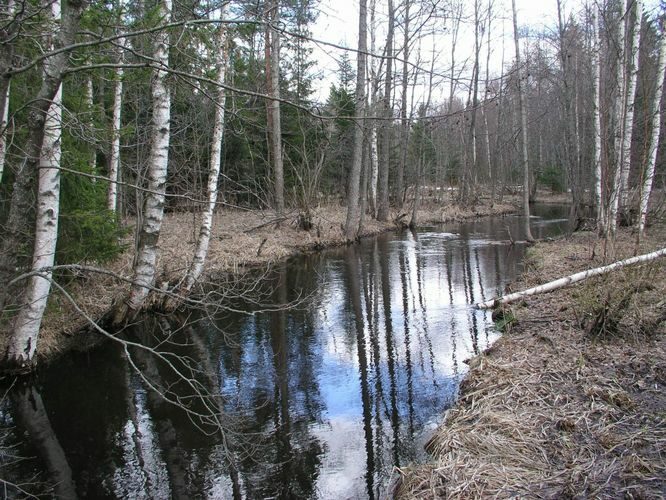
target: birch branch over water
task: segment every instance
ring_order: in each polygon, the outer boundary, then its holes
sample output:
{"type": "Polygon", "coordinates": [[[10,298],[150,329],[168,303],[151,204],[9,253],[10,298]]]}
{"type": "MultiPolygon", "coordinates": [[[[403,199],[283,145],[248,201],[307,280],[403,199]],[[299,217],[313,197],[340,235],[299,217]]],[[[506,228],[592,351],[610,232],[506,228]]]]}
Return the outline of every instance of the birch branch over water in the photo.
{"type": "Polygon", "coordinates": [[[475,305],[476,309],[488,309],[520,300],[525,297],[542,293],[546,293],[587,279],[595,276],[602,275],[623,267],[635,264],[642,263],[654,260],[660,257],[666,256],[666,248],[647,254],[634,257],[608,265],[584,271],[565,277],[525,290],[489,300],[475,305]]]}

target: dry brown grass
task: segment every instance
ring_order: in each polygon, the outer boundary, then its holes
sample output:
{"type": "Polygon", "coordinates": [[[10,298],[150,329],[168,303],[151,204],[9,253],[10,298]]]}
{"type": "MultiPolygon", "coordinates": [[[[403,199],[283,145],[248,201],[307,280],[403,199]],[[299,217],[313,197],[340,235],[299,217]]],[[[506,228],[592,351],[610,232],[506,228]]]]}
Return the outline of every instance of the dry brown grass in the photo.
{"type": "MultiPolygon", "coordinates": [[[[518,321],[487,353],[470,361],[470,371],[461,388],[461,398],[428,444],[434,462],[402,470],[397,495],[403,498],[663,498],[666,489],[666,329],[663,321],[666,310],[666,266],[661,262],[637,271],[629,271],[591,281],[584,285],[528,299],[525,303],[512,309],[518,321]],[[623,308],[621,326],[609,336],[592,336],[586,329],[588,317],[611,291],[649,280],[650,286],[638,286],[623,308]],[[661,314],[662,321],[653,321],[661,314]]],[[[578,234],[568,240],[540,244],[530,251],[530,265],[522,281],[513,286],[518,289],[602,264],[603,254],[594,234],[578,234]]],[[[628,231],[620,234],[612,259],[633,254],[633,237],[628,231]]],[[[664,226],[653,228],[651,239],[643,244],[641,254],[666,243],[664,226]]]]}
{"type": "MultiPolygon", "coordinates": [[[[294,211],[278,219],[273,212],[222,210],[216,213],[205,273],[206,280],[214,280],[229,273],[238,273],[249,268],[269,264],[301,252],[345,244],[343,229],[347,210],[337,204],[317,208],[311,212],[313,227],[309,232],[298,228],[298,212],[294,211]]],[[[192,256],[200,222],[200,214],[184,213],[171,213],[165,217],[160,240],[161,254],[158,264],[158,287],[166,282],[173,286],[184,276],[192,256]]],[[[56,291],[50,299],[41,331],[37,355],[42,361],[70,348],[86,348],[86,337],[79,335],[89,324],[65,295],[56,291]]],[[[99,320],[107,314],[126,296],[129,284],[109,275],[89,274],[68,282],[67,289],[81,309],[91,318],[99,320]]],[[[473,209],[465,209],[452,205],[445,206],[425,205],[419,212],[419,222],[424,223],[444,222],[486,215],[505,213],[516,210],[511,201],[491,207],[486,204],[479,204],[473,209]]],[[[366,216],[361,236],[364,237],[395,229],[398,213],[392,213],[389,222],[381,223],[366,216]]],[[[129,250],[104,268],[119,276],[130,278],[134,251],[129,250]]],[[[4,352],[7,332],[0,332],[0,351],[4,352]]],[[[133,226],[135,222],[129,219],[126,224],[133,226]]],[[[132,240],[128,239],[128,246],[132,248],[132,240]]]]}

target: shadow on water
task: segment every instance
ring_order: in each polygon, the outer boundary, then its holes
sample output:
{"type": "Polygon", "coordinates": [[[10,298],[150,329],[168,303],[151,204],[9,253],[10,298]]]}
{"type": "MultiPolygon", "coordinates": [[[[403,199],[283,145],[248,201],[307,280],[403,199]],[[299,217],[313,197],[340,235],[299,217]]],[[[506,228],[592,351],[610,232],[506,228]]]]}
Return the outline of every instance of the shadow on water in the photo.
{"type": "MultiPolygon", "coordinates": [[[[188,359],[191,378],[206,397],[200,398],[161,361],[142,349],[125,350],[111,343],[87,353],[73,353],[38,374],[34,383],[13,387],[1,402],[2,478],[36,492],[48,492],[62,498],[374,498],[382,497],[392,468],[423,459],[422,446],[454,399],[467,366],[461,361],[488,347],[497,337],[489,313],[472,309],[471,304],[499,294],[520,270],[525,247],[509,243],[521,239],[521,217],[510,216],[381,235],[356,245],[293,259],[276,267],[270,276],[271,308],[260,312],[255,304],[244,304],[245,311],[228,312],[213,319],[201,317],[168,335],[171,318],[149,317],[131,334],[145,344],[167,349],[175,359],[188,359]],[[305,295],[310,298],[294,309],[286,306],[305,295]],[[206,410],[217,416],[212,421],[195,417],[206,410]]],[[[566,229],[568,207],[537,207],[531,228],[536,238],[559,234],[566,229]]]]}

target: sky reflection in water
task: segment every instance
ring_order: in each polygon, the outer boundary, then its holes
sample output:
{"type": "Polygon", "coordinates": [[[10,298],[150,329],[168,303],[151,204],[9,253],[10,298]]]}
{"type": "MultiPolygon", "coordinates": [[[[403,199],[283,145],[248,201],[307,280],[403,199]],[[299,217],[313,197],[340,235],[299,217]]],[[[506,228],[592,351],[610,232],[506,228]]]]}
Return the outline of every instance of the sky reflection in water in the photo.
{"type": "MultiPolygon", "coordinates": [[[[509,235],[521,239],[521,217],[504,217],[380,236],[357,245],[297,258],[278,266],[271,277],[273,305],[285,304],[305,294],[312,298],[294,310],[244,314],[226,314],[215,322],[201,321],[182,331],[187,345],[177,348],[197,361],[204,374],[204,383],[223,395],[225,412],[238,416],[228,442],[236,457],[236,470],[230,469],[221,438],[202,435],[183,414],[154,394],[130,368],[122,352],[114,345],[68,356],[41,373],[35,386],[17,388],[3,403],[2,417],[7,430],[3,444],[19,443],[18,452],[37,458],[2,468],[6,477],[21,482],[37,474],[47,483],[57,479],[61,494],[95,498],[234,498],[375,498],[384,493],[392,467],[423,459],[422,446],[447,407],[451,405],[466,367],[462,361],[486,348],[497,337],[488,312],[474,310],[470,305],[496,295],[518,272],[525,248],[509,245],[509,235]]],[[[532,222],[535,238],[559,233],[566,224],[566,207],[542,207],[532,222]]],[[[136,360],[145,371],[165,385],[171,382],[160,367],[144,355],[136,360]]]]}

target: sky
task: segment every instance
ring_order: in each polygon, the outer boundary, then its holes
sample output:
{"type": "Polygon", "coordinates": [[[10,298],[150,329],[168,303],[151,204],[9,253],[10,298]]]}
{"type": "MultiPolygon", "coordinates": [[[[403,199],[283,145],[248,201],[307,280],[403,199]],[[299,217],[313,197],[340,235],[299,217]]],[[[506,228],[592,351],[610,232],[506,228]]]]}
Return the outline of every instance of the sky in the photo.
{"type": "MultiPolygon", "coordinates": [[[[358,36],[358,0],[320,0],[320,14],[312,30],[313,38],[352,48],[356,47],[358,36]]],[[[514,58],[513,32],[511,13],[511,0],[494,0],[495,5],[494,10],[498,19],[494,20],[491,35],[491,50],[490,73],[499,74],[502,64],[502,52],[504,44],[505,64],[509,64],[514,58]]],[[[516,0],[519,27],[529,27],[531,31],[540,32],[554,29],[557,24],[557,0],[516,0]]],[[[313,54],[321,78],[318,82],[316,96],[319,101],[326,101],[331,84],[335,82],[341,50],[325,45],[315,45],[313,54]]],[[[438,35],[435,40],[423,41],[421,67],[429,68],[433,44],[437,53],[436,66],[440,73],[447,73],[450,66],[450,55],[451,39],[448,34],[438,35]]],[[[466,68],[461,76],[470,75],[474,43],[473,23],[467,22],[462,24],[456,54],[456,64],[467,61],[466,68]]],[[[433,102],[441,102],[449,92],[449,81],[434,82],[437,90],[432,97],[433,102]]],[[[562,0],[564,13],[579,12],[585,4],[585,0],[562,0]]],[[[379,26],[385,24],[385,0],[377,0],[377,17],[379,26]]],[[[658,0],[644,1],[646,11],[650,14],[657,8],[658,0]]],[[[385,41],[385,32],[381,31],[377,37],[377,51],[381,50],[385,41]]],[[[484,77],[486,47],[484,42],[481,53],[482,73],[484,77]]],[[[465,9],[470,17],[473,12],[473,0],[466,0],[465,9]]],[[[355,53],[350,51],[349,55],[355,69],[355,53]]],[[[466,89],[458,88],[456,94],[466,93],[466,89]]],[[[402,33],[397,30],[398,44],[402,33]]],[[[424,99],[422,91],[417,99],[424,99]]],[[[487,0],[481,0],[482,5],[487,5],[487,0]]],[[[394,0],[397,6],[401,0],[394,0]]]]}

